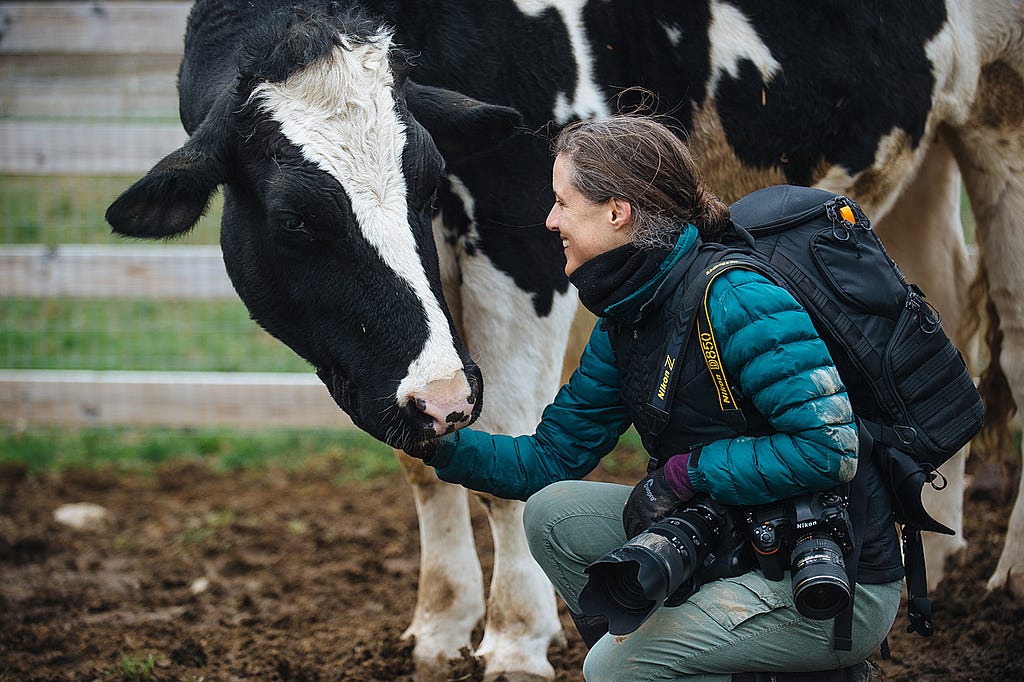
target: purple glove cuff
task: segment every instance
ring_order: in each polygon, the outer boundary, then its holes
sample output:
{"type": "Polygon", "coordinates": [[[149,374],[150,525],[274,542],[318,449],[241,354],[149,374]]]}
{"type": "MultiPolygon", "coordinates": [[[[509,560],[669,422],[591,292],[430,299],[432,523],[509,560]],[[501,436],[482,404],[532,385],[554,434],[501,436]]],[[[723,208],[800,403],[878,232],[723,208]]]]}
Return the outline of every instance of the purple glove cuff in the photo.
{"type": "Polygon", "coordinates": [[[670,457],[664,466],[665,479],[672,490],[679,498],[683,502],[688,501],[694,497],[695,493],[691,485],[688,470],[688,466],[691,453],[684,453],[670,457]]]}

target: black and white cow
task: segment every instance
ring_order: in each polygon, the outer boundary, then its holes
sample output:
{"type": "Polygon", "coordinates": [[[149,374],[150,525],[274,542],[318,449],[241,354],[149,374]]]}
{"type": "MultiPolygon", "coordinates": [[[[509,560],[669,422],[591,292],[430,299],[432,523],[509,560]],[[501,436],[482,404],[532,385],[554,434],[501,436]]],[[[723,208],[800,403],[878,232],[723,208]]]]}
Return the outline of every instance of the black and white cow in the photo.
{"type": "MultiPolygon", "coordinates": [[[[180,81],[182,121],[193,136],[114,203],[107,216],[118,233],[158,238],[190,229],[216,186],[226,191],[221,243],[232,280],[255,319],[313,364],[338,404],[365,430],[400,448],[472,422],[492,431],[528,433],[558,386],[564,344],[576,302],[563,276],[558,242],[541,227],[551,201],[547,127],[637,104],[637,85],[657,94],[657,107],[684,127],[712,186],[728,201],[772,182],[812,184],[855,197],[874,218],[891,252],[943,312],[948,330],[959,329],[962,296],[971,273],[957,209],[961,176],[978,221],[977,239],[992,301],[1003,325],[1003,368],[1018,404],[1024,404],[1024,203],[1024,19],[1020,4],[997,0],[934,0],[870,3],[722,0],[643,4],[628,0],[374,0],[220,3],[199,1],[190,17],[180,81]],[[479,375],[470,355],[479,365],[488,396],[482,411],[479,375]]],[[[472,544],[466,491],[441,483],[417,461],[403,458],[421,520],[421,587],[409,634],[420,675],[441,674],[485,614],[482,577],[472,544]]],[[[487,660],[487,677],[552,678],[546,647],[561,637],[553,593],[525,550],[519,503],[483,498],[495,538],[495,563],[479,654],[487,660]]],[[[1011,518],[1007,544],[990,587],[1006,585],[1024,572],[1024,504],[1019,502],[1011,518]]],[[[963,456],[943,467],[951,485],[932,511],[959,532],[963,456]]],[[[963,545],[959,537],[929,546],[930,578],[937,583],[944,558],[963,545]]]]}

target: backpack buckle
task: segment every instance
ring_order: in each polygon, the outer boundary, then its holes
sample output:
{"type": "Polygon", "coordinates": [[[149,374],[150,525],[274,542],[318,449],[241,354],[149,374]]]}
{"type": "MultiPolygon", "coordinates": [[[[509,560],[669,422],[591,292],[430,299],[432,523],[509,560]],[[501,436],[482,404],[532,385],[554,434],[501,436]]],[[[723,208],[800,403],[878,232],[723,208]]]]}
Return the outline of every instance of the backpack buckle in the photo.
{"type": "Polygon", "coordinates": [[[917,431],[912,426],[893,424],[893,430],[901,442],[905,445],[910,446],[917,440],[917,431]]]}

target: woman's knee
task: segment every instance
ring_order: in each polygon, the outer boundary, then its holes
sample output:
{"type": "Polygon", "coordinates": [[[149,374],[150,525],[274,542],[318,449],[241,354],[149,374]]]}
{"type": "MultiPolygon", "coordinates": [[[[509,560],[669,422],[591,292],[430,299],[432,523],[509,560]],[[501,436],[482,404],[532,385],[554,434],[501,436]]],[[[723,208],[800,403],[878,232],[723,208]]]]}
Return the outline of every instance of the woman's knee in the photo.
{"type": "Polygon", "coordinates": [[[550,524],[553,518],[565,510],[565,488],[570,487],[573,481],[562,481],[548,485],[528,498],[524,511],[524,524],[528,537],[536,531],[541,531],[550,524]]]}
{"type": "Polygon", "coordinates": [[[581,481],[566,481],[550,485],[532,496],[527,502],[524,512],[524,526],[529,548],[534,558],[556,586],[571,607],[575,606],[575,597],[586,581],[585,569],[587,565],[624,542],[625,538],[621,520],[621,509],[630,488],[608,483],[581,481]]]}
{"type": "Polygon", "coordinates": [[[566,481],[553,483],[533,495],[527,500],[524,510],[523,520],[525,532],[531,553],[536,557],[542,549],[543,543],[548,542],[551,527],[558,517],[565,514],[565,488],[573,482],[566,481]]]}
{"type": "Polygon", "coordinates": [[[635,650],[629,637],[606,635],[598,641],[588,653],[583,663],[583,676],[586,682],[621,682],[625,680],[637,680],[670,679],[653,670],[646,662],[649,657],[635,650]]]}
{"type": "Polygon", "coordinates": [[[606,654],[607,643],[602,640],[609,638],[607,636],[601,640],[588,652],[583,664],[583,677],[586,682],[599,682],[603,680],[614,680],[617,673],[617,664],[614,659],[606,654]]]}

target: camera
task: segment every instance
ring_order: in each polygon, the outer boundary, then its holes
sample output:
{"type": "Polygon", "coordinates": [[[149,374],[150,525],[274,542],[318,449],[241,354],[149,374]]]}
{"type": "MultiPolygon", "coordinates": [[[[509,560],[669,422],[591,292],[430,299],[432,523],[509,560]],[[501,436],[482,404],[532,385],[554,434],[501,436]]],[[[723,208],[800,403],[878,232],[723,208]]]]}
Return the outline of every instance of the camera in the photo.
{"type": "Polygon", "coordinates": [[[853,549],[853,530],[847,510],[848,498],[839,488],[827,491],[805,494],[775,504],[762,506],[747,511],[746,520],[755,557],[766,578],[775,581],[782,580],[787,569],[791,571],[794,603],[799,612],[806,617],[819,620],[831,619],[848,606],[852,598],[852,589],[843,558],[853,549]]]}
{"type": "Polygon", "coordinates": [[[622,635],[632,633],[662,604],[673,606],[682,603],[704,583],[719,578],[739,575],[753,569],[756,565],[743,525],[729,512],[707,498],[677,510],[584,569],[590,577],[580,596],[580,606],[585,616],[605,616],[608,620],[610,634],[622,635]]]}

